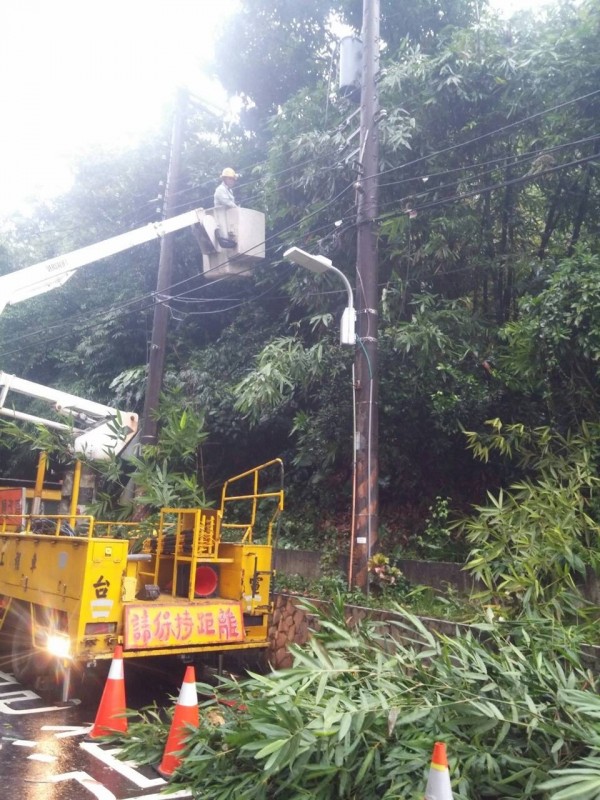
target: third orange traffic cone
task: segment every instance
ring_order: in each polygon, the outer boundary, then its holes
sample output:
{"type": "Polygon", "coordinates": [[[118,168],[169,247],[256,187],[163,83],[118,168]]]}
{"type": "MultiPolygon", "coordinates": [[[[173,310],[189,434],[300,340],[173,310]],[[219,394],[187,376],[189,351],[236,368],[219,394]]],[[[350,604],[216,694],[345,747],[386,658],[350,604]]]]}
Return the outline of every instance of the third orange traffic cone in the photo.
{"type": "Polygon", "coordinates": [[[424,800],[453,800],[446,750],[446,744],[439,742],[435,742],[433,752],[424,800]]]}
{"type": "Polygon", "coordinates": [[[181,764],[180,753],[190,732],[190,727],[199,728],[199,715],[194,666],[187,666],[184,679],[180,692],[162,760],[157,770],[163,778],[169,778],[181,764]]]}
{"type": "Polygon", "coordinates": [[[95,722],[87,738],[93,739],[116,733],[123,733],[127,731],[126,705],[122,645],[117,645],[114,653],[109,672],[97,713],[95,722]]]}

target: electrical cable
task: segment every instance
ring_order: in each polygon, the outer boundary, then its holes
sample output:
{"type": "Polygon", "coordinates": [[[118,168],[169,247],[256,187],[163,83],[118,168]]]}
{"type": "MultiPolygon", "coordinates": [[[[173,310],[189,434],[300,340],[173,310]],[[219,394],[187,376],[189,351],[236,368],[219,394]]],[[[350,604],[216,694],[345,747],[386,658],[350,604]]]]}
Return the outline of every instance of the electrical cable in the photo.
{"type": "MultiPolygon", "coordinates": [[[[522,176],[486,187],[480,187],[471,191],[457,194],[449,198],[445,198],[418,206],[410,210],[417,211],[423,210],[497,189],[502,188],[513,183],[523,182],[527,180],[536,180],[545,174],[590,161],[595,159],[598,155],[594,155],[552,167],[534,174],[522,176]]],[[[317,209],[281,231],[266,239],[265,243],[282,235],[321,211],[323,209],[317,209]]],[[[111,307],[98,313],[105,314],[144,300],[152,294],[134,298],[124,303],[119,307],[111,307]]],[[[332,203],[351,187],[346,187],[328,202],[332,203]]],[[[174,288],[193,279],[198,276],[193,276],[175,284],[169,289],[174,288]]],[[[377,216],[377,220],[381,221],[390,217],[391,214],[377,216]]],[[[43,331],[36,331],[23,338],[39,334],[43,331]]],[[[0,355],[13,354],[11,350],[0,355]]],[[[9,340],[9,344],[16,340],[9,340]]]]}
{"type": "MultiPolygon", "coordinates": [[[[597,94],[600,90],[588,93],[588,94],[543,111],[499,129],[463,143],[444,149],[415,160],[415,161],[384,171],[378,174],[385,174],[421,161],[439,154],[465,145],[496,133],[523,123],[541,115],[565,106],[577,101],[597,94]]],[[[414,209],[418,211],[437,206],[452,200],[461,199],[508,185],[505,181],[490,187],[483,187],[473,191],[457,195],[453,198],[447,198],[427,204],[414,209]]],[[[541,175],[579,163],[583,163],[587,160],[592,160],[593,156],[588,159],[582,159],[562,165],[558,165],[550,169],[538,173],[533,177],[537,178],[541,175]]],[[[296,227],[307,219],[322,211],[322,207],[307,215],[299,221],[288,226],[288,229],[284,229],[273,236],[280,236],[288,230],[296,227]]],[[[333,203],[351,187],[347,186],[340,192],[328,201],[329,204],[333,203]]],[[[515,179],[510,182],[518,182],[526,179],[527,175],[520,178],[515,179]]],[[[378,221],[387,218],[391,215],[385,215],[377,217],[378,221]]],[[[135,302],[139,302],[139,298],[135,298],[133,301],[128,301],[125,305],[135,302]]],[[[109,313],[110,309],[102,312],[103,313],[109,313]]]]}
{"type": "MultiPolygon", "coordinates": [[[[275,239],[304,222],[323,210],[322,207],[306,215],[296,222],[292,223],[288,226],[277,233],[267,237],[262,244],[266,244],[275,239]]],[[[143,299],[154,296],[154,292],[149,292],[148,294],[140,296],[124,302],[121,306],[114,307],[112,306],[99,312],[103,314],[108,313],[112,310],[118,310],[119,308],[126,307],[143,299]]],[[[175,288],[197,278],[197,274],[181,281],[175,283],[168,287],[170,290],[175,288]]],[[[346,187],[327,202],[331,203],[334,202],[351,187],[346,187]]],[[[41,334],[43,331],[39,330],[26,335],[27,337],[41,334]]],[[[228,278],[224,277],[207,285],[212,285],[228,278]]],[[[80,315],[89,318],[87,312],[80,315]]],[[[329,227],[330,222],[326,225],[320,227],[329,227]]],[[[204,273],[204,275],[209,274],[210,270],[204,273]]],[[[12,338],[9,343],[15,340],[12,338]]]]}
{"type": "Polygon", "coordinates": [[[250,302],[255,302],[266,296],[275,288],[279,288],[284,282],[288,278],[289,274],[294,268],[290,266],[286,266],[286,272],[280,280],[276,282],[275,286],[270,286],[262,292],[247,299],[241,299],[235,304],[224,308],[205,311],[181,311],[178,309],[174,309],[169,305],[169,301],[173,298],[168,298],[162,301],[170,310],[185,314],[186,317],[190,316],[206,316],[214,314],[226,313],[246,305],[250,302]]]}
{"type": "MultiPolygon", "coordinates": [[[[556,166],[539,172],[534,174],[522,176],[511,180],[463,193],[458,194],[451,197],[414,207],[412,211],[419,211],[428,209],[473,196],[505,187],[514,183],[524,182],[528,180],[537,180],[546,174],[597,159],[598,155],[594,155],[556,166]]],[[[265,243],[274,238],[279,238],[282,234],[295,227],[309,218],[320,212],[323,209],[318,209],[304,217],[297,223],[291,225],[279,232],[266,239],[265,243]]],[[[9,340],[8,344],[42,334],[49,329],[48,328],[32,332],[15,339],[9,340]]],[[[132,304],[153,296],[154,292],[150,294],[127,301],[121,307],[126,307],[132,304]]],[[[21,352],[22,349],[0,352],[0,357],[10,355],[21,352]]],[[[72,332],[68,331],[63,334],[50,340],[45,340],[50,343],[66,337],[72,332]]],[[[337,199],[351,187],[346,187],[329,201],[332,203],[337,199]]],[[[110,307],[110,308],[97,313],[103,315],[114,311],[118,311],[119,308],[110,307]]],[[[175,284],[170,288],[174,288],[191,280],[198,276],[193,276],[193,278],[188,278],[175,284]]],[[[391,214],[377,216],[376,221],[382,221],[392,216],[391,214]]],[[[141,311],[147,310],[147,308],[138,309],[141,311]]],[[[217,283],[224,278],[214,281],[217,283]]],[[[25,349],[30,349],[26,344],[25,349]]],[[[247,302],[251,302],[250,298],[247,302]]]]}
{"type": "MultiPolygon", "coordinates": [[[[488,186],[482,187],[464,192],[455,194],[454,196],[442,199],[411,208],[410,211],[417,212],[460,200],[508,187],[515,184],[538,180],[544,176],[558,171],[590,162],[599,160],[599,155],[598,153],[565,163],[553,166],[535,173],[531,173],[488,186]]],[[[384,215],[378,215],[374,221],[382,221],[398,214],[389,213],[384,215]]]]}
{"type": "MultiPolygon", "coordinates": [[[[379,177],[414,165],[433,158],[441,154],[447,153],[505,131],[577,102],[597,95],[600,90],[595,90],[536,113],[461,143],[455,144],[401,164],[376,173],[375,177],[379,177]]],[[[319,159],[322,156],[316,156],[305,161],[287,168],[274,175],[276,176],[285,172],[319,159]]],[[[268,158],[253,165],[249,169],[268,164],[268,158]]],[[[182,191],[190,191],[201,186],[195,186],[182,191]]],[[[146,205],[154,201],[146,201],[146,205]]],[[[255,183],[264,178],[260,177],[255,183]]]]}
{"type": "MultiPolygon", "coordinates": [[[[379,188],[394,186],[412,182],[427,181],[433,178],[443,177],[459,172],[463,172],[494,164],[498,165],[505,162],[506,166],[514,167],[531,160],[535,160],[544,155],[549,155],[561,149],[595,141],[600,138],[600,132],[584,138],[541,149],[512,156],[505,155],[485,161],[428,174],[409,177],[385,183],[379,183],[379,188]],[[509,158],[514,159],[508,164],[506,163],[509,158]]],[[[471,180],[494,171],[496,171],[492,169],[466,179],[471,180]]],[[[437,185],[433,189],[443,188],[437,185]]]]}
{"type": "MultiPolygon", "coordinates": [[[[16,343],[28,339],[35,339],[35,341],[15,350],[4,351],[0,353],[0,357],[17,354],[35,345],[42,334],[45,342],[49,344],[58,341],[71,335],[74,321],[82,317],[89,321],[90,317],[89,313],[83,313],[69,319],[68,323],[61,322],[51,327],[59,327],[65,324],[69,324],[71,329],[49,340],[47,335],[48,331],[52,329],[47,326],[42,329],[35,330],[9,340],[6,344],[16,343]]],[[[92,318],[103,316],[109,313],[115,313],[130,306],[148,299],[153,301],[142,309],[135,308],[128,313],[135,313],[147,311],[154,306],[156,292],[151,292],[126,301],[119,306],[111,306],[95,313],[92,318]]],[[[272,239],[277,238],[290,229],[296,227],[295,223],[266,239],[265,244],[272,239]]],[[[172,289],[196,279],[199,275],[195,275],[174,284],[167,288],[172,289]]],[[[229,276],[223,276],[204,285],[212,286],[224,280],[229,280],[229,276]]],[[[320,212],[322,208],[310,213],[299,221],[302,222],[320,212]]],[[[90,321],[90,325],[85,325],[83,329],[104,324],[103,319],[96,324],[90,321]]],[[[333,202],[349,188],[348,186],[329,201],[333,202]]],[[[323,227],[330,227],[330,222],[325,225],[313,230],[319,230],[323,227]]],[[[270,269],[276,269],[280,266],[275,264],[270,269]]],[[[249,267],[245,272],[251,272],[253,267],[249,267]]],[[[253,302],[251,297],[245,302],[253,302]]],[[[169,297],[171,301],[177,298],[169,297]]],[[[205,271],[204,275],[209,274],[205,271]]],[[[161,300],[157,302],[165,302],[161,300]]]]}
{"type": "Polygon", "coordinates": [[[386,169],[367,177],[379,177],[385,174],[409,167],[421,162],[475,143],[494,135],[524,124],[545,115],[580,101],[600,94],[600,89],[585,94],[578,97],[561,103],[549,108],[486,133],[460,143],[446,147],[397,166],[386,169]]]}

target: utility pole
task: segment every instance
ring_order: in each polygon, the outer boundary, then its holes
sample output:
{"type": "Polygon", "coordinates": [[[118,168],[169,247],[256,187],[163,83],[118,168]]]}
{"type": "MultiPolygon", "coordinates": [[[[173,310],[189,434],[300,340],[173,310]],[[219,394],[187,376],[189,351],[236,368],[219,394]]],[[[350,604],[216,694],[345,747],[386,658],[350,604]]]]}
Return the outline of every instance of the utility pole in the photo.
{"type": "MultiPolygon", "coordinates": [[[[166,353],[169,310],[164,301],[164,295],[170,291],[173,271],[174,233],[169,233],[161,239],[157,284],[154,300],[154,312],[147,381],[140,439],[142,445],[156,443],[158,427],[156,417],[162,385],[166,353]]],[[[187,92],[180,88],[175,110],[170,147],[169,163],[166,182],[162,218],[165,219],[173,215],[176,190],[179,180],[184,124],[187,102],[187,92]]]]}
{"type": "Polygon", "coordinates": [[[368,593],[368,559],[377,551],[378,533],[378,307],[379,300],[378,279],[377,235],[379,152],[378,118],[379,114],[379,93],[378,89],[380,0],[363,0],[363,41],[361,90],[359,175],[357,182],[357,248],[356,281],[357,329],[358,343],[355,356],[356,427],[355,434],[355,484],[352,529],[352,545],[351,584],[368,593]]]}

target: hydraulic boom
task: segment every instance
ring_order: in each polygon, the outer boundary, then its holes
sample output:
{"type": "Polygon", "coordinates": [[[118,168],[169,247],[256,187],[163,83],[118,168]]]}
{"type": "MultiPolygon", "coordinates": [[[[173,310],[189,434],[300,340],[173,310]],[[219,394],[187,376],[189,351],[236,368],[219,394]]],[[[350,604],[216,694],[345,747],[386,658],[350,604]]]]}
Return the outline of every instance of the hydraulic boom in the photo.
{"type": "Polygon", "coordinates": [[[71,252],[7,274],[0,277],[0,313],[9,305],[13,305],[63,285],[78,269],[104,258],[185,228],[201,223],[205,215],[204,209],[196,209],[116,236],[71,252]]]}

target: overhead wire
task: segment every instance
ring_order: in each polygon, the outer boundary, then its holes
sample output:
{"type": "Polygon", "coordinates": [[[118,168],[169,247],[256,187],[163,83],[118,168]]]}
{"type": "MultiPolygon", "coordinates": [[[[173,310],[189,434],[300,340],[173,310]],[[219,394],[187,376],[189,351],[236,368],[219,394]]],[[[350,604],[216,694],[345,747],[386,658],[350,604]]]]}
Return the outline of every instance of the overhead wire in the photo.
{"type": "MultiPolygon", "coordinates": [[[[596,95],[600,93],[600,89],[585,94],[540,111],[521,119],[495,129],[463,142],[457,143],[404,163],[378,172],[375,176],[380,177],[389,173],[404,169],[435,157],[464,147],[526,123],[545,115],[596,95]]],[[[283,170],[279,174],[283,174],[305,164],[318,161],[321,156],[317,156],[283,170]]],[[[443,171],[437,175],[451,174],[456,170],[465,170],[471,168],[466,166],[443,171]]],[[[481,165],[498,162],[510,156],[507,154],[496,159],[492,159],[487,162],[481,162],[481,165]]],[[[380,184],[380,186],[394,185],[412,179],[408,178],[399,181],[380,184]]],[[[242,184],[240,188],[265,179],[261,177],[255,181],[242,184]]],[[[528,158],[529,154],[515,156],[519,161],[528,158]]],[[[581,143],[597,138],[596,136],[580,139],[581,143]]],[[[539,150],[536,156],[531,155],[532,159],[540,155],[545,151],[539,150]]],[[[278,189],[286,188],[295,182],[292,181],[278,189]]],[[[553,151],[554,147],[545,149],[548,153],[553,151]]],[[[266,164],[267,160],[256,164],[255,166],[266,164]]],[[[254,198],[250,197],[247,202],[251,203],[254,198]]],[[[564,145],[556,145],[557,149],[564,145]]],[[[421,179],[428,177],[423,175],[421,179]]],[[[182,205],[175,208],[183,208],[182,205]]]]}
{"type": "MultiPolygon", "coordinates": [[[[551,173],[597,159],[599,155],[595,154],[566,163],[557,165],[539,172],[522,176],[485,187],[481,187],[467,192],[458,193],[452,196],[411,208],[411,211],[417,212],[484,193],[529,180],[537,180],[546,174],[551,173]]],[[[103,316],[109,313],[117,313],[131,305],[151,298],[153,302],[144,308],[133,310],[142,312],[153,306],[155,291],[124,302],[119,306],[112,306],[97,312],[96,316],[103,316]]],[[[317,209],[297,222],[268,238],[265,243],[274,238],[279,238],[282,234],[323,210],[317,209]]],[[[15,339],[9,340],[8,344],[39,336],[42,333],[46,332],[50,329],[46,328],[31,332],[15,339]]],[[[173,284],[169,289],[176,288],[198,277],[194,276],[173,284]]],[[[55,342],[69,335],[72,331],[68,331],[50,340],[44,338],[47,343],[55,342]]],[[[172,302],[178,300],[178,295],[170,295],[157,302],[172,302]]],[[[1,352],[0,356],[12,355],[21,351],[20,349],[1,352]]],[[[329,201],[333,202],[351,187],[347,187],[329,201]]],[[[253,297],[231,307],[235,308],[253,301],[253,297]]],[[[377,222],[389,218],[390,214],[377,216],[377,222]]],[[[202,286],[206,287],[227,279],[221,278],[202,286]]],[[[180,294],[183,297],[191,291],[197,291],[199,287],[195,287],[180,294]]],[[[194,312],[198,315],[216,313],[212,311],[194,312]]],[[[221,309],[222,313],[232,309],[221,309]]],[[[59,323],[53,327],[58,327],[65,323],[59,323]]],[[[329,227],[331,223],[319,227],[329,227]]],[[[306,232],[311,235],[315,230],[306,232]]],[[[89,319],[89,315],[82,315],[89,319]]],[[[28,349],[28,345],[23,349],[28,349]]],[[[72,323],[73,319],[68,322],[72,323]]]]}
{"type": "Polygon", "coordinates": [[[481,141],[492,136],[506,131],[529,122],[540,117],[581,101],[600,94],[600,89],[598,89],[548,108],[540,111],[521,119],[480,135],[464,141],[432,152],[403,164],[380,171],[368,177],[378,177],[431,159],[435,157],[481,141]]]}
{"type": "MultiPolygon", "coordinates": [[[[549,167],[545,169],[510,179],[494,184],[459,193],[452,196],[418,206],[412,207],[409,211],[417,212],[460,200],[486,193],[520,183],[528,181],[538,180],[544,176],[558,171],[590,162],[599,160],[599,154],[596,153],[591,155],[560,164],[549,167]]],[[[391,213],[386,215],[379,215],[375,221],[381,221],[393,215],[391,213]]]]}
{"type": "MultiPolygon", "coordinates": [[[[399,180],[379,184],[379,188],[401,185],[407,183],[420,181],[424,182],[434,178],[445,177],[449,175],[473,170],[493,164],[496,165],[495,169],[474,176],[466,180],[476,179],[484,174],[488,174],[496,170],[500,164],[505,166],[516,167],[530,160],[534,160],[544,155],[550,155],[555,152],[562,149],[592,142],[600,139],[600,132],[592,135],[579,139],[536,150],[531,150],[517,155],[505,154],[496,158],[468,165],[460,166],[437,172],[403,178],[399,180]]],[[[438,184],[435,188],[440,188],[438,184]]]]}
{"type": "MultiPolygon", "coordinates": [[[[398,170],[459,148],[475,142],[479,141],[492,135],[523,124],[541,116],[571,104],[598,94],[600,90],[597,90],[541,111],[522,119],[464,142],[455,144],[446,148],[441,149],[402,165],[384,170],[377,174],[382,175],[398,170]]],[[[486,191],[491,191],[509,184],[503,182],[489,187],[480,187],[470,192],[457,194],[454,198],[446,198],[415,208],[416,211],[437,206],[458,199],[462,199],[486,191]]],[[[273,236],[280,236],[288,230],[295,228],[316,214],[323,210],[322,207],[304,216],[301,220],[295,222],[273,236]]],[[[579,164],[597,157],[597,156],[590,156],[589,159],[581,159],[557,166],[545,171],[546,172],[551,172],[574,165],[579,164]]],[[[351,188],[350,184],[328,201],[328,205],[336,201],[338,198],[351,188]]],[[[126,307],[133,303],[139,302],[145,298],[142,296],[126,302],[120,307],[126,307]]],[[[528,176],[524,176],[514,179],[510,182],[518,182],[523,180],[528,176]]],[[[99,313],[104,314],[109,313],[114,309],[108,308],[99,313]]],[[[383,219],[390,215],[379,216],[378,219],[383,219]]],[[[179,283],[185,283],[192,279],[189,278],[179,283]]],[[[536,151],[536,157],[538,157],[541,151],[536,151]]],[[[544,172],[539,172],[537,176],[544,174],[544,172]]],[[[0,355],[5,355],[10,354],[6,352],[0,355]]],[[[596,137],[588,137],[590,140],[596,137]]],[[[553,148],[547,148],[550,152],[553,148]]],[[[180,284],[174,284],[174,288],[180,284]]],[[[451,171],[446,171],[448,175],[451,171]]],[[[274,237],[269,237],[267,241],[274,237]]],[[[414,181],[419,178],[413,178],[414,181]]],[[[438,189],[441,187],[434,187],[438,189]]]]}
{"type": "MultiPolygon", "coordinates": [[[[148,300],[152,301],[145,307],[140,309],[132,309],[129,313],[143,312],[154,306],[156,292],[150,292],[123,302],[117,306],[110,306],[101,310],[90,316],[89,311],[71,318],[67,321],[62,321],[50,327],[46,326],[40,329],[29,331],[25,334],[8,340],[7,344],[16,343],[28,339],[34,339],[35,341],[19,349],[0,352],[0,357],[17,354],[24,349],[28,349],[36,344],[40,335],[44,335],[44,343],[53,343],[71,334],[71,330],[62,333],[52,339],[48,339],[47,334],[49,330],[68,324],[73,328],[73,324],[83,317],[90,323],[83,328],[86,329],[91,326],[99,326],[105,322],[92,323],[92,319],[111,313],[118,313],[133,305],[148,300]]],[[[277,238],[322,211],[322,206],[306,215],[300,220],[288,226],[265,240],[265,244],[272,240],[277,238]]],[[[196,279],[199,275],[195,275],[177,282],[168,287],[169,290],[176,288],[196,279]]],[[[327,202],[332,203],[352,187],[346,187],[327,202]]],[[[211,286],[229,278],[220,277],[203,286],[211,286]]],[[[325,226],[320,226],[317,231],[324,227],[330,227],[330,222],[325,226]]],[[[169,301],[177,298],[169,295],[169,301]]],[[[271,269],[276,269],[279,265],[274,265],[271,269]]],[[[165,300],[156,300],[156,302],[165,302],[165,300]]],[[[196,287],[192,290],[196,290],[200,287],[196,287]]],[[[246,302],[252,302],[251,298],[246,302]]],[[[249,267],[247,271],[252,271],[249,267]]]]}
{"type": "MultiPolygon", "coordinates": [[[[505,125],[465,141],[450,145],[399,165],[382,170],[370,177],[380,177],[395,171],[402,170],[438,156],[480,141],[533,120],[550,113],[599,94],[599,89],[571,99],[505,125]]],[[[278,173],[274,173],[273,177],[283,174],[296,168],[318,160],[321,156],[319,155],[285,168],[278,173]]],[[[268,163],[268,159],[264,159],[247,168],[251,169],[268,163]]],[[[199,189],[200,184],[180,191],[185,192],[199,189]]],[[[264,179],[261,177],[244,185],[250,185],[264,179]]],[[[155,201],[149,200],[142,205],[146,205],[155,201]]],[[[47,236],[51,232],[43,232],[47,236]]],[[[339,129],[339,124],[334,130],[339,129]]]]}

